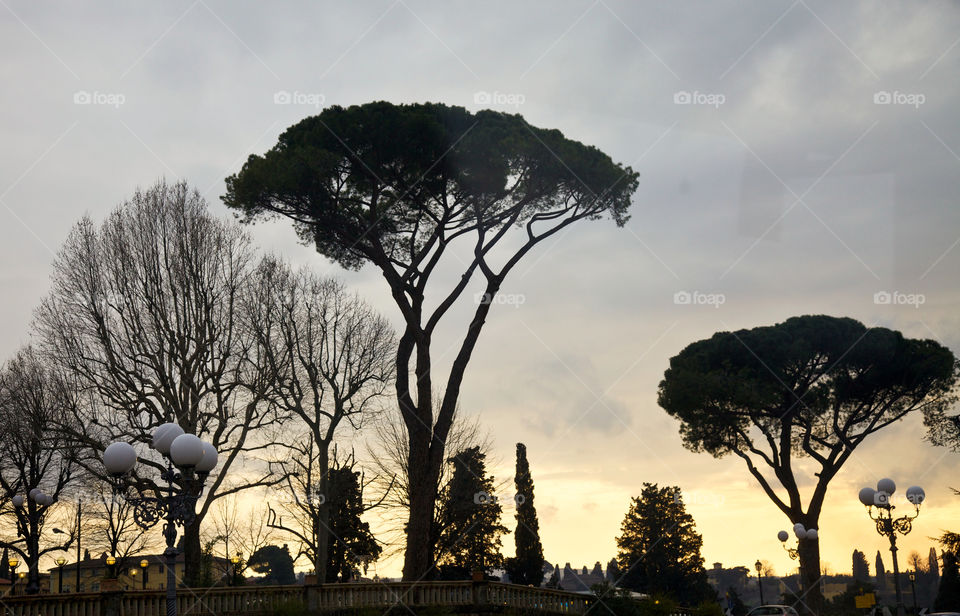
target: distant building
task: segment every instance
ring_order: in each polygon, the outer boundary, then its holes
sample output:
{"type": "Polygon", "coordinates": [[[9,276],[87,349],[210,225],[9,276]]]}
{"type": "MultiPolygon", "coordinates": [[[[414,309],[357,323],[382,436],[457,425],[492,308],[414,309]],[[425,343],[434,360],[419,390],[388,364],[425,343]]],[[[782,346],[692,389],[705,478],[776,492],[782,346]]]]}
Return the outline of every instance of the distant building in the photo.
{"type": "Polygon", "coordinates": [[[590,591],[593,585],[605,582],[605,578],[598,562],[595,566],[593,572],[588,572],[587,568],[585,565],[579,573],[572,569],[570,563],[567,563],[562,570],[560,578],[560,588],[567,591],[581,592],[590,591]]]}
{"type": "MultiPolygon", "coordinates": [[[[120,589],[127,590],[160,590],[165,589],[167,577],[165,556],[161,554],[133,555],[119,560],[113,565],[120,589]],[[147,561],[147,567],[143,569],[140,565],[143,560],[147,561]]],[[[100,592],[103,581],[109,576],[110,567],[106,562],[106,554],[96,558],[86,558],[79,563],[80,583],[77,591],[77,563],[72,563],[50,569],[49,580],[49,592],[56,593],[60,592],[60,576],[62,571],[63,580],[62,593],[82,592],[100,592]]],[[[227,558],[213,557],[214,580],[220,580],[228,575],[231,565],[227,558]]],[[[178,581],[183,579],[185,566],[184,556],[181,552],[177,557],[174,573],[178,581]]]]}

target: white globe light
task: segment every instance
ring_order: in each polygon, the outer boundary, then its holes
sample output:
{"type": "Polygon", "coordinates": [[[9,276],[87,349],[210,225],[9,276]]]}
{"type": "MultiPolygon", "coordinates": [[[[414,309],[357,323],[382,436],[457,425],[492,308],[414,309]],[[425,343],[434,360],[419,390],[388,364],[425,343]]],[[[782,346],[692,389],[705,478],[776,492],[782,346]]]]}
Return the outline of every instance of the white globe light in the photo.
{"type": "Polygon", "coordinates": [[[118,476],[130,472],[135,466],[137,459],[137,455],[133,446],[125,442],[114,442],[104,450],[103,459],[104,466],[110,475],[118,476]]]}
{"type": "Polygon", "coordinates": [[[23,506],[25,500],[23,494],[18,494],[13,496],[11,500],[13,506],[18,508],[23,506]]]}
{"type": "Polygon", "coordinates": [[[165,455],[169,453],[173,441],[180,436],[184,434],[184,430],[176,423],[170,422],[161,425],[154,432],[152,442],[154,449],[165,455]]]}
{"type": "Polygon", "coordinates": [[[896,488],[895,482],[891,479],[885,478],[879,481],[877,485],[877,491],[886,493],[889,495],[891,495],[895,492],[896,488]]]}
{"type": "Polygon", "coordinates": [[[866,506],[873,506],[875,503],[875,495],[876,491],[872,488],[866,487],[860,490],[858,497],[861,503],[866,506]]]}
{"type": "Polygon", "coordinates": [[[799,528],[795,527],[794,532],[797,538],[801,539],[805,538],[806,534],[806,529],[801,525],[799,525],[799,528]]]}
{"type": "Polygon", "coordinates": [[[197,436],[190,434],[181,434],[175,438],[169,447],[170,456],[176,466],[187,467],[194,467],[200,462],[204,455],[203,442],[197,436]]]}
{"type": "Polygon", "coordinates": [[[43,492],[38,488],[34,488],[29,491],[28,495],[29,499],[35,502],[37,501],[37,496],[43,492]]]}
{"type": "Polygon", "coordinates": [[[783,530],[782,530],[778,532],[777,536],[779,540],[779,541],[784,542],[789,538],[789,535],[787,531],[783,530]]]}
{"type": "Polygon", "coordinates": [[[196,465],[196,470],[199,472],[210,472],[217,466],[218,460],[218,453],[215,447],[211,444],[205,441],[202,441],[203,455],[200,461],[196,465]]]}
{"type": "Polygon", "coordinates": [[[818,533],[817,529],[808,529],[806,532],[806,539],[811,540],[816,540],[818,537],[818,533]]]}
{"type": "Polygon", "coordinates": [[[38,500],[39,503],[44,506],[51,506],[54,502],[54,496],[44,493],[42,495],[42,500],[38,500]]]}
{"type": "Polygon", "coordinates": [[[909,502],[915,505],[920,505],[925,499],[925,493],[923,489],[919,486],[912,486],[907,489],[906,496],[909,502]]]}

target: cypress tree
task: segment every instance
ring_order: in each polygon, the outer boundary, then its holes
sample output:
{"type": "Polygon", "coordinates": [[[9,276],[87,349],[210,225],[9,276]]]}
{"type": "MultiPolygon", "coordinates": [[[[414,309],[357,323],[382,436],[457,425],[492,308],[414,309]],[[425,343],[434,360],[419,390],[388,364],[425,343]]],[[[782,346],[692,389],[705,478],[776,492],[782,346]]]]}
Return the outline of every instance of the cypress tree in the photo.
{"type": "Polygon", "coordinates": [[[868,582],[869,580],[869,566],[863,552],[855,549],[852,556],[852,576],[855,581],[868,582]]]}
{"type": "Polygon", "coordinates": [[[515,494],[517,527],[515,533],[516,556],[507,563],[507,571],[512,582],[517,584],[539,586],[543,580],[543,565],[544,561],[543,550],[539,535],[539,525],[534,502],[534,487],[527,459],[525,445],[519,442],[516,447],[517,452],[515,478],[516,496],[515,494]]]}
{"type": "Polygon", "coordinates": [[[935,611],[939,612],[960,611],[960,572],[958,568],[957,556],[951,552],[944,551],[942,555],[943,566],[942,568],[939,586],[934,606],[935,611]]]}
{"type": "Polygon", "coordinates": [[[876,556],[875,572],[876,570],[876,585],[878,590],[886,590],[886,576],[881,554],[879,549],[876,556]]]}

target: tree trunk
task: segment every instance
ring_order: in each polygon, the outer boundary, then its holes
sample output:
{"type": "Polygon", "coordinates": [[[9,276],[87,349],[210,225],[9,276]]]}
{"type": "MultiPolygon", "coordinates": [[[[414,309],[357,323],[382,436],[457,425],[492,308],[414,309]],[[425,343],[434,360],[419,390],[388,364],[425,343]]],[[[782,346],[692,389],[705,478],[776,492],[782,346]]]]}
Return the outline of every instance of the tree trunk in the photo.
{"type": "Polygon", "coordinates": [[[318,439],[318,465],[320,473],[318,488],[321,501],[317,509],[317,519],[315,523],[315,571],[318,583],[322,584],[327,582],[327,564],[330,536],[329,524],[331,495],[329,491],[329,443],[318,439]]]}
{"type": "Polygon", "coordinates": [[[184,527],[181,545],[184,557],[184,576],[181,582],[187,586],[192,587],[199,585],[200,581],[201,571],[202,549],[200,535],[200,524],[201,520],[198,516],[192,523],[184,527]]]}
{"type": "Polygon", "coordinates": [[[433,534],[434,512],[440,468],[430,457],[429,438],[411,438],[408,471],[409,517],[406,528],[407,538],[402,580],[414,582],[433,577],[433,534]]]}
{"type": "Polygon", "coordinates": [[[821,577],[820,566],[819,539],[801,539],[798,544],[798,548],[800,564],[802,589],[800,606],[804,609],[799,611],[817,615],[822,612],[823,604],[823,597],[820,584],[821,577]]]}

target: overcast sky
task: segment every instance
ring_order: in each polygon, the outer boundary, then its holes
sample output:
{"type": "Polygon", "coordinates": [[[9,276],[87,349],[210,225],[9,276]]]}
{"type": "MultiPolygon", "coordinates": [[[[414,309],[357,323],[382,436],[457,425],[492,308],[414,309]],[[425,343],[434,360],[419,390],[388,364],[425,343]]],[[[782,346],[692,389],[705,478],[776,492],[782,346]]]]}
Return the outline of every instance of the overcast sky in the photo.
{"type": "MultiPolygon", "coordinates": [[[[704,558],[731,566],[767,559],[783,574],[792,566],[774,535],[791,524],[758,489],[739,460],[721,460],[683,450],[676,425],[656,404],[656,388],[671,355],[716,331],[770,324],[798,314],[825,313],[898,329],[912,337],[934,338],[959,353],[960,154],[960,10],[955,3],[761,2],[422,2],[411,0],[354,3],[164,2],[62,3],[0,0],[0,294],[0,355],[7,358],[28,338],[32,310],[47,291],[51,260],[74,222],[86,212],[99,220],[136,189],[162,178],[188,180],[207,196],[214,212],[225,217],[223,180],[250,154],[266,151],[286,127],[330,104],[432,101],[521,113],[530,122],[599,148],[641,173],[630,222],[621,230],[609,221],[582,223],[529,255],[503,287],[517,301],[494,309],[469,370],[460,403],[465,413],[479,416],[495,440],[499,478],[511,477],[515,442],[528,445],[547,560],[579,566],[612,558],[621,519],[644,481],[681,486],[704,539],[704,558]]],[[[919,419],[890,427],[861,448],[831,485],[821,526],[823,560],[835,572],[849,572],[853,548],[872,554],[885,546],[856,500],[857,489],[885,476],[927,487],[928,501],[901,553],[924,553],[943,528],[960,529],[960,499],[952,495],[960,456],[925,444],[919,419]]],[[[276,223],[250,229],[260,246],[348,281],[392,318],[398,317],[380,276],[370,268],[347,274],[298,242],[288,224],[276,223]]],[[[456,342],[471,306],[465,305],[440,334],[437,349],[456,342]]]]}

